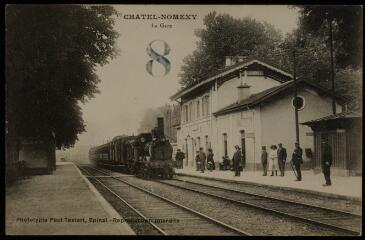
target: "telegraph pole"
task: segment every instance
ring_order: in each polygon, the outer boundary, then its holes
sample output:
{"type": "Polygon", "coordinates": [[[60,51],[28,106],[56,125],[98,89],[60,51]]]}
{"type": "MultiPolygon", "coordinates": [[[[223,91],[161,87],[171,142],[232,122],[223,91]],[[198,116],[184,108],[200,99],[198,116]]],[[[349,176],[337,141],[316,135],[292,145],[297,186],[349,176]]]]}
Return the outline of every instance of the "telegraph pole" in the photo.
{"type": "Polygon", "coordinates": [[[328,19],[329,27],[329,32],[330,50],[331,68],[331,83],[332,101],[332,108],[333,114],[336,114],[335,96],[335,77],[334,66],[333,49],[333,39],[332,22],[332,18],[330,18],[328,19]]]}

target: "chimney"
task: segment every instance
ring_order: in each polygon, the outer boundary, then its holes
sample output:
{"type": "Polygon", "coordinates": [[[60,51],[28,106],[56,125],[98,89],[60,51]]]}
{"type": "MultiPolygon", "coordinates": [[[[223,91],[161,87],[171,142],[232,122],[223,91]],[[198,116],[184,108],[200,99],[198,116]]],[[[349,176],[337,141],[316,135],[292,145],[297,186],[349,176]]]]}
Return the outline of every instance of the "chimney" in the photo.
{"type": "Polygon", "coordinates": [[[160,134],[161,132],[163,136],[164,134],[164,118],[162,117],[158,117],[157,120],[157,128],[160,132],[160,134]]]}
{"type": "Polygon", "coordinates": [[[232,65],[232,56],[225,56],[225,67],[228,67],[232,65]]]}
{"type": "Polygon", "coordinates": [[[238,92],[238,96],[237,101],[239,103],[246,99],[250,97],[251,93],[250,91],[250,87],[247,83],[247,72],[248,71],[244,70],[244,82],[243,84],[242,77],[242,73],[240,70],[239,75],[240,80],[241,78],[241,83],[237,88],[238,92]]]}
{"type": "Polygon", "coordinates": [[[239,62],[245,61],[244,60],[248,57],[242,56],[225,56],[225,67],[227,67],[237,64],[239,62]]]}

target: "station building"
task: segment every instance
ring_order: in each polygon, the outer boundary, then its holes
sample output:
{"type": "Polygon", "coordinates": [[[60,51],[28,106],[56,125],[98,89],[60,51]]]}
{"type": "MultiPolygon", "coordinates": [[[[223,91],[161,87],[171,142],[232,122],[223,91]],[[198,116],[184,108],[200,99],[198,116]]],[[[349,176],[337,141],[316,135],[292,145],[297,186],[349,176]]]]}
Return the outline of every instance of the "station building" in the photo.
{"type": "MultiPolygon", "coordinates": [[[[261,60],[253,58],[241,59],[226,57],[226,67],[213,75],[192,86],[182,89],[170,98],[180,103],[181,107],[181,121],[177,128],[177,145],[185,154],[184,166],[195,167],[195,151],[202,147],[206,152],[208,148],[212,148],[216,164],[222,161],[223,156],[233,157],[234,145],[239,145],[242,152],[242,159],[245,163],[245,169],[252,170],[257,170],[261,168],[261,147],[265,145],[268,151],[270,146],[282,143],[287,150],[289,159],[293,151],[296,137],[295,132],[295,110],[293,103],[295,86],[290,73],[268,64],[261,60]]],[[[298,114],[299,123],[305,122],[327,116],[332,114],[332,98],[330,92],[326,89],[310,83],[304,80],[297,79],[297,94],[299,98],[300,106],[298,114]]],[[[312,129],[306,125],[299,125],[300,144],[303,150],[304,167],[312,168],[314,160],[314,135],[312,129]]],[[[343,106],[341,99],[336,98],[336,113],[342,112],[343,106]]]]}

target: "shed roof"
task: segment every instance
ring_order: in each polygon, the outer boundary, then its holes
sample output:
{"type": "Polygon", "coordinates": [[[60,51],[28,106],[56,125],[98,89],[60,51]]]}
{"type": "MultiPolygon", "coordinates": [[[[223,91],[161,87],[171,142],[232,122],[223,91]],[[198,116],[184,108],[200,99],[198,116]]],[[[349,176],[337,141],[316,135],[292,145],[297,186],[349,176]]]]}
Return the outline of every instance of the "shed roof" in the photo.
{"type": "Polygon", "coordinates": [[[300,124],[305,125],[311,125],[319,123],[321,123],[333,120],[353,119],[358,118],[362,118],[362,115],[358,113],[354,112],[349,112],[343,112],[335,114],[334,114],[317,119],[316,119],[302,123],[300,124]]]}

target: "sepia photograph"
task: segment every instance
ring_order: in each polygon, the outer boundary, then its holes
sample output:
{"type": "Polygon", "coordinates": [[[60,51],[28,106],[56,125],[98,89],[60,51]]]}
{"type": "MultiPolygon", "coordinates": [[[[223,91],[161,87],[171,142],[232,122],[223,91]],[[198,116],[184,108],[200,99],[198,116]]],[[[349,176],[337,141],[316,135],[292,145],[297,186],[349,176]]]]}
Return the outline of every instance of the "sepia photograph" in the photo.
{"type": "Polygon", "coordinates": [[[4,164],[5,236],[46,235],[197,236],[362,236],[363,44],[363,5],[243,5],[93,4],[8,4],[4,6],[5,78],[5,159],[4,164]]]}

